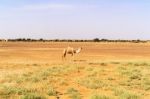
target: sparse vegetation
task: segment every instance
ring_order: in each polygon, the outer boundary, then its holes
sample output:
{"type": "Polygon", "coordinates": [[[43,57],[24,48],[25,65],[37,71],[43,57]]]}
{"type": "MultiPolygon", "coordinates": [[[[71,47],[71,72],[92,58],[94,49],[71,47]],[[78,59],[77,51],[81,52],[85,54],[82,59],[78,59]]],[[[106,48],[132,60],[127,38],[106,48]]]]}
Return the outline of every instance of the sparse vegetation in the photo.
{"type": "Polygon", "coordinates": [[[95,94],[91,95],[90,99],[114,99],[109,97],[109,96],[98,94],[95,94]]]}
{"type": "Polygon", "coordinates": [[[49,88],[47,94],[50,96],[56,96],[57,93],[56,92],[53,88],[49,88]]]}
{"type": "Polygon", "coordinates": [[[126,90],[121,88],[117,88],[119,89],[115,89],[114,92],[115,96],[117,96],[121,99],[140,99],[140,94],[139,93],[137,94],[126,90]]]}
{"type": "Polygon", "coordinates": [[[82,78],[79,82],[80,84],[88,88],[95,89],[107,87],[108,85],[101,80],[100,78],[94,77],[85,77],[87,78],[82,78]]]}
{"type": "Polygon", "coordinates": [[[67,94],[69,94],[69,97],[72,99],[82,99],[82,98],[79,92],[77,92],[79,91],[73,88],[69,88],[67,91],[67,94]]]}
{"type": "Polygon", "coordinates": [[[148,51],[149,45],[145,44],[121,43],[84,43],[83,44],[80,42],[76,43],[72,42],[73,46],[83,46],[83,53],[74,57],[76,61],[72,61],[72,59],[68,54],[68,60],[64,61],[61,61],[61,53],[63,48],[68,45],[68,43],[52,42],[47,42],[43,43],[41,38],[41,42],[26,42],[28,43],[20,42],[10,42],[1,44],[0,55],[1,59],[0,64],[0,99],[58,99],[56,98],[63,99],[141,99],[149,97],[150,91],[150,74],[149,49],[148,51]],[[145,47],[147,50],[143,51],[145,47]]]}
{"type": "Polygon", "coordinates": [[[26,94],[21,97],[21,99],[45,99],[47,98],[36,93],[28,93],[30,94],[26,94]]]}

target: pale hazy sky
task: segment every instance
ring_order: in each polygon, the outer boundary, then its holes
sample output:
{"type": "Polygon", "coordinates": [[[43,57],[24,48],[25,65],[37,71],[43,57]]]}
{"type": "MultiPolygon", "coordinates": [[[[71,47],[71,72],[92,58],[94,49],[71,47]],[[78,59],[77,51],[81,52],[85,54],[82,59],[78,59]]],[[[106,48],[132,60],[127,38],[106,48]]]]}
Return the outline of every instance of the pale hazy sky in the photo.
{"type": "Polygon", "coordinates": [[[119,39],[150,39],[150,0],[0,0],[0,38],[40,38],[53,39],[57,38],[62,39],[91,39],[96,38],[119,39]]]}

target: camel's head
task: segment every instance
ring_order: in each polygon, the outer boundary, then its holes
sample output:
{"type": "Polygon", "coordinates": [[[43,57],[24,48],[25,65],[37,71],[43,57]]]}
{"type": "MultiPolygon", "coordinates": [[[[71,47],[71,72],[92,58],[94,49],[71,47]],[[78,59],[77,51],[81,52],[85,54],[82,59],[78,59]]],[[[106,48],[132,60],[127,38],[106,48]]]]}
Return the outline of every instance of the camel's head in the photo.
{"type": "Polygon", "coordinates": [[[78,48],[78,50],[77,48],[76,53],[80,53],[82,49],[82,47],[78,48]]]}

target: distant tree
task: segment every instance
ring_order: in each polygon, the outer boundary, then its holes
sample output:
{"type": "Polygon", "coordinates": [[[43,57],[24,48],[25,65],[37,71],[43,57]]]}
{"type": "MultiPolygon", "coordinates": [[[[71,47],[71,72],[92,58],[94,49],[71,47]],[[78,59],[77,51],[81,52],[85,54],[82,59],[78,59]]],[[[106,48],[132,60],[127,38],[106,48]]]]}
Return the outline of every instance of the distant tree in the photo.
{"type": "Polygon", "coordinates": [[[26,41],[26,39],[24,38],[22,38],[22,41],[26,41]]]}
{"type": "Polygon", "coordinates": [[[18,39],[15,40],[17,41],[22,41],[22,38],[18,38],[18,39]]]}
{"type": "Polygon", "coordinates": [[[107,39],[101,39],[102,42],[106,42],[110,40],[107,39]]]}
{"type": "Polygon", "coordinates": [[[27,38],[26,41],[33,41],[29,38],[27,38]]]}
{"type": "Polygon", "coordinates": [[[135,42],[133,43],[138,43],[142,41],[138,39],[133,41],[135,42]]]}
{"type": "Polygon", "coordinates": [[[100,41],[99,38],[96,38],[92,40],[95,42],[99,42],[100,41]]]}
{"type": "Polygon", "coordinates": [[[72,42],[72,40],[70,39],[68,39],[67,42],[72,42]]]}
{"type": "Polygon", "coordinates": [[[58,39],[56,39],[52,41],[56,42],[59,42],[61,40],[58,39]]]}
{"type": "Polygon", "coordinates": [[[43,38],[41,38],[37,41],[44,41],[43,38]]]}

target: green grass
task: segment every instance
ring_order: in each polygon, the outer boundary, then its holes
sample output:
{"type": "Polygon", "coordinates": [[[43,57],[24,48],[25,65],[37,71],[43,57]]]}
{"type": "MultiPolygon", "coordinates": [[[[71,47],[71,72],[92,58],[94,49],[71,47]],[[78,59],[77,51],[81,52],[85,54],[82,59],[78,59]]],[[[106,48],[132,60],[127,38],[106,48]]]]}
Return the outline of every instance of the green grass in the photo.
{"type": "Polygon", "coordinates": [[[90,97],[90,99],[114,99],[112,97],[100,94],[92,94],[90,97]]]}
{"type": "MultiPolygon", "coordinates": [[[[29,90],[24,88],[10,87],[6,86],[2,86],[0,92],[0,96],[1,98],[12,99],[11,97],[15,97],[17,98],[16,95],[19,96],[21,96],[21,99],[46,99],[46,97],[39,94],[35,92],[36,93],[34,93],[29,90]]],[[[12,98],[14,99],[16,98],[12,98]]]]}
{"type": "Polygon", "coordinates": [[[67,73],[75,70],[76,70],[78,69],[74,66],[75,67],[71,66],[51,66],[51,67],[44,69],[35,71],[34,73],[29,73],[25,74],[25,73],[21,75],[15,75],[7,76],[8,79],[6,80],[10,82],[15,81],[17,83],[29,82],[34,83],[40,82],[45,80],[49,80],[48,79],[53,77],[62,76],[66,74],[69,74],[67,73]]]}
{"type": "Polygon", "coordinates": [[[121,82],[119,84],[122,86],[126,86],[130,88],[130,89],[137,88],[143,90],[143,89],[147,91],[149,91],[150,89],[150,84],[149,75],[150,77],[149,69],[150,69],[148,64],[150,63],[141,62],[139,63],[127,63],[131,65],[127,66],[128,65],[123,66],[119,66],[118,68],[118,71],[120,75],[120,77],[121,75],[123,79],[119,81],[121,82]]]}
{"type": "Polygon", "coordinates": [[[82,99],[81,95],[80,95],[79,91],[73,88],[69,88],[66,93],[68,94],[70,99],[82,99]]]}
{"type": "Polygon", "coordinates": [[[68,95],[70,93],[75,93],[79,91],[73,88],[69,88],[67,91],[68,95]]]}
{"type": "Polygon", "coordinates": [[[114,91],[114,95],[119,97],[119,99],[140,99],[140,94],[139,93],[135,93],[124,89],[122,88],[115,88],[114,91]]]}
{"type": "Polygon", "coordinates": [[[23,99],[47,99],[47,98],[43,96],[36,93],[29,93],[24,95],[20,98],[23,99]]]}
{"type": "Polygon", "coordinates": [[[150,91],[150,80],[149,76],[144,78],[143,77],[142,83],[142,87],[143,87],[145,91],[150,91]]]}
{"type": "Polygon", "coordinates": [[[9,95],[13,94],[22,95],[27,93],[29,91],[27,89],[14,87],[9,86],[11,87],[6,86],[2,86],[1,88],[1,92],[0,95],[9,95]]]}
{"type": "MultiPolygon", "coordinates": [[[[90,64],[88,63],[84,65],[82,64],[70,64],[60,65],[48,66],[42,67],[42,65],[37,64],[38,67],[32,66],[35,70],[27,72],[24,73],[19,75],[15,74],[11,75],[7,75],[6,78],[3,78],[3,82],[1,83],[0,90],[0,99],[11,99],[9,98],[14,97],[17,99],[21,97],[21,99],[46,99],[50,97],[61,97],[60,93],[61,94],[66,96],[70,99],[80,99],[85,98],[86,95],[82,92],[80,88],[84,88],[84,91],[89,90],[92,92],[94,91],[99,92],[103,91],[105,93],[109,92],[111,94],[94,93],[90,95],[89,99],[139,99],[144,97],[145,93],[150,93],[150,71],[149,73],[150,67],[148,62],[97,62],[94,64],[90,64]],[[110,64],[111,68],[108,68],[110,64]],[[140,90],[141,93],[137,92],[140,90]],[[72,82],[74,82],[73,86],[72,82]],[[65,92],[63,91],[66,90],[65,92]]],[[[31,65],[28,66],[31,67],[31,65]]]]}
{"type": "Polygon", "coordinates": [[[108,86],[105,82],[102,82],[104,81],[97,77],[84,77],[86,78],[82,78],[79,80],[79,84],[88,88],[95,89],[104,88],[108,86]]]}
{"type": "Polygon", "coordinates": [[[124,65],[129,66],[150,66],[150,63],[148,62],[140,62],[134,61],[136,62],[130,62],[124,63],[124,65]]]}
{"type": "Polygon", "coordinates": [[[53,88],[49,88],[47,94],[50,96],[56,96],[57,94],[56,90],[53,88]]]}

